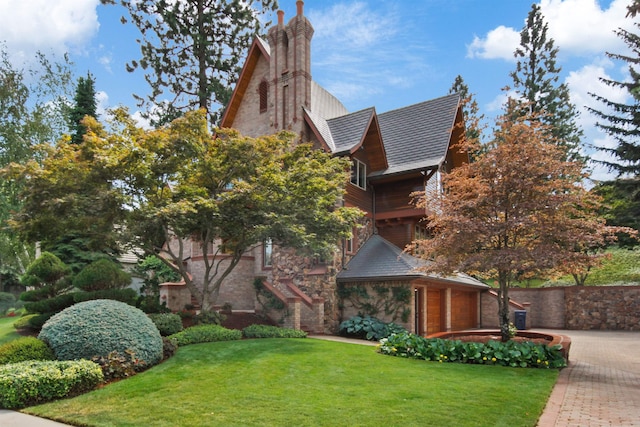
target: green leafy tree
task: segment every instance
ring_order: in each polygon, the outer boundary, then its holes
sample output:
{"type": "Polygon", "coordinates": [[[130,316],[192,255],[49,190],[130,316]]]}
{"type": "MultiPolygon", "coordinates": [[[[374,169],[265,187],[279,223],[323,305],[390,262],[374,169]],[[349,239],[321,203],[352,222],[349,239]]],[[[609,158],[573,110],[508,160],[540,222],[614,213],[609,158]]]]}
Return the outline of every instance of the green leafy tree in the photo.
{"type": "Polygon", "coordinates": [[[96,144],[106,148],[101,157],[120,168],[120,188],[128,197],[126,230],[132,237],[136,245],[148,254],[155,254],[179,274],[204,311],[209,310],[216,301],[221,285],[247,252],[268,239],[279,245],[298,248],[311,254],[324,254],[333,249],[340,238],[348,236],[362,213],[357,209],[338,207],[336,202],[342,197],[348,178],[349,162],[314,149],[308,144],[295,144],[293,134],[285,133],[257,138],[244,137],[234,130],[219,130],[214,139],[209,131],[204,110],[188,113],[162,129],[147,131],[138,128],[126,114],[119,112],[120,130],[117,134],[104,134],[99,128],[91,132],[108,142],[96,144]],[[203,256],[204,270],[202,277],[194,279],[183,263],[186,250],[193,244],[197,245],[203,256]]]}
{"type": "MultiPolygon", "coordinates": [[[[607,220],[607,224],[615,226],[629,227],[636,230],[640,230],[640,196],[637,179],[618,179],[616,180],[598,183],[592,190],[602,198],[605,204],[601,210],[601,215],[607,220]]],[[[638,240],[627,233],[623,233],[618,236],[618,242],[620,246],[627,247],[632,247],[638,245],[638,240]]]]}
{"type": "Polygon", "coordinates": [[[97,118],[97,107],[95,87],[95,79],[89,72],[86,77],[78,77],[74,99],[74,104],[69,113],[68,120],[69,129],[71,133],[71,142],[77,144],[82,144],[83,137],[86,132],[86,128],[82,122],[85,116],[89,115],[94,118],[97,118]]]}
{"type": "MultiPolygon", "coordinates": [[[[498,285],[499,317],[502,339],[509,340],[509,301],[508,290],[514,280],[532,273],[540,276],[546,273],[578,271],[590,268],[597,256],[587,249],[604,245],[615,237],[615,229],[608,228],[597,214],[600,201],[595,195],[576,183],[573,178],[581,175],[581,163],[564,161],[565,153],[540,120],[528,120],[508,112],[500,119],[486,150],[475,161],[457,168],[444,177],[443,184],[446,190],[433,211],[438,213],[427,218],[433,234],[429,239],[416,242],[422,256],[433,261],[429,270],[440,273],[464,272],[488,277],[497,277],[498,285]]],[[[474,142],[467,142],[463,149],[475,150],[474,142]]]]}
{"type": "Polygon", "coordinates": [[[129,72],[139,69],[145,70],[145,78],[152,92],[146,97],[135,95],[141,106],[148,106],[153,114],[160,117],[159,123],[166,123],[186,111],[202,108],[209,112],[211,123],[216,123],[220,117],[219,109],[227,104],[231,96],[232,86],[237,80],[241,63],[253,39],[262,29],[261,16],[276,8],[276,0],[179,0],[175,1],[161,0],[100,0],[104,4],[120,4],[127,9],[129,17],[122,17],[123,24],[130,21],[141,31],[141,37],[138,41],[141,48],[141,58],[126,65],[129,72]]]}
{"type": "Polygon", "coordinates": [[[584,157],[580,154],[580,146],[583,133],[576,121],[579,113],[571,102],[569,87],[564,83],[559,83],[559,76],[561,69],[556,63],[558,48],[554,46],[554,40],[547,37],[548,26],[542,14],[540,5],[534,3],[528,15],[526,23],[520,34],[520,44],[514,53],[517,63],[516,68],[511,74],[515,91],[519,97],[520,107],[518,113],[524,116],[535,117],[543,122],[558,144],[562,145],[566,148],[563,152],[567,160],[573,160],[584,161],[584,157]]]}
{"type": "MultiPolygon", "coordinates": [[[[12,163],[23,164],[30,160],[38,161],[39,157],[33,150],[35,144],[55,140],[64,133],[67,108],[66,100],[70,97],[72,65],[66,56],[61,59],[50,58],[38,52],[34,56],[33,65],[25,69],[16,68],[11,62],[5,45],[0,42],[0,170],[12,163]]],[[[10,179],[0,179],[0,274],[7,278],[16,277],[24,273],[26,267],[34,258],[35,248],[11,230],[8,226],[8,222],[14,212],[20,209],[22,201],[20,195],[23,183],[10,179]]]]}
{"type": "MultiPolygon", "coordinates": [[[[640,72],[638,68],[640,64],[640,35],[621,28],[615,33],[629,48],[627,54],[607,53],[609,58],[626,63],[628,67],[629,77],[620,81],[603,78],[599,80],[609,87],[626,91],[629,97],[627,102],[617,102],[609,100],[602,96],[592,93],[593,97],[602,103],[603,108],[599,110],[591,108],[589,109],[597,118],[596,126],[611,136],[617,142],[617,146],[612,148],[600,147],[597,148],[613,156],[613,160],[600,162],[624,177],[636,180],[635,187],[637,192],[640,187],[640,128],[640,72]]],[[[635,2],[628,7],[629,12],[627,16],[635,17],[639,4],[635,2]]],[[[636,27],[640,26],[637,22],[633,22],[636,27]]]]}
{"type": "MultiPolygon", "coordinates": [[[[68,136],[61,139],[56,145],[42,144],[37,147],[37,151],[43,160],[39,162],[32,160],[24,164],[13,163],[5,168],[2,175],[6,179],[11,179],[20,185],[21,206],[9,222],[13,230],[30,242],[41,242],[43,249],[68,249],[63,243],[73,246],[78,250],[105,254],[114,257],[120,252],[115,226],[123,217],[123,199],[120,192],[114,185],[113,165],[109,163],[110,159],[101,157],[102,149],[99,144],[110,143],[94,135],[79,145],[71,142],[68,136]]],[[[87,116],[82,122],[88,126],[96,123],[94,118],[87,116]]],[[[87,260],[95,257],[86,255],[87,260]]],[[[77,262],[78,258],[74,256],[73,261],[77,262]]]]}

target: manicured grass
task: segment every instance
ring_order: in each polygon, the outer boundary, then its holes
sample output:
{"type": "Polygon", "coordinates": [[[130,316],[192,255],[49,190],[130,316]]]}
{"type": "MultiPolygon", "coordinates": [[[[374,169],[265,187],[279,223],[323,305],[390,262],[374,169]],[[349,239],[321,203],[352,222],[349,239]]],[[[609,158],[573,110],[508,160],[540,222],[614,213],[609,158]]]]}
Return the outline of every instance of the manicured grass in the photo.
{"type": "Polygon", "coordinates": [[[13,324],[17,319],[17,317],[2,317],[0,320],[0,344],[11,341],[20,337],[13,326],[13,324]]]}
{"type": "Polygon", "coordinates": [[[374,347],[309,339],[258,339],[192,345],[181,348],[173,358],[139,375],[78,397],[29,408],[25,412],[73,424],[93,426],[280,426],[367,426],[378,425],[535,426],[559,373],[554,370],[524,369],[417,361],[377,354],[374,347]]]}

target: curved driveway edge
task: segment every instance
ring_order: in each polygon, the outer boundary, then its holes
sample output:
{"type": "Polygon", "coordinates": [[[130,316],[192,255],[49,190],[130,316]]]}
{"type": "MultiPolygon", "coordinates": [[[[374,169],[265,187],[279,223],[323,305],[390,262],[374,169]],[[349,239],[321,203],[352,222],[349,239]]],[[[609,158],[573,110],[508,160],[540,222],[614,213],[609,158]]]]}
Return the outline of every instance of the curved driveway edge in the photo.
{"type": "Polygon", "coordinates": [[[538,423],[538,427],[603,426],[640,426],[640,332],[608,331],[540,330],[567,335],[572,339],[569,367],[562,370],[542,415],[538,423]]]}

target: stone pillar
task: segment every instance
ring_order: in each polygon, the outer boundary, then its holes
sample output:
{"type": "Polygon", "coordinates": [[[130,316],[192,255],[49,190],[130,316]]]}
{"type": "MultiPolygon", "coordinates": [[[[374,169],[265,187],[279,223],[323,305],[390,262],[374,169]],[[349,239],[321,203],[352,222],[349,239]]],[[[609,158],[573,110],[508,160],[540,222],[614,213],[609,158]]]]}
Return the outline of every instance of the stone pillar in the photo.
{"type": "Polygon", "coordinates": [[[301,325],[301,298],[297,297],[290,297],[286,299],[289,312],[289,315],[284,322],[284,326],[288,328],[295,329],[299,330],[301,325]]]}
{"type": "Polygon", "coordinates": [[[320,334],[324,333],[324,298],[320,297],[313,297],[312,302],[315,323],[312,328],[314,333],[320,333],[320,334]]]}

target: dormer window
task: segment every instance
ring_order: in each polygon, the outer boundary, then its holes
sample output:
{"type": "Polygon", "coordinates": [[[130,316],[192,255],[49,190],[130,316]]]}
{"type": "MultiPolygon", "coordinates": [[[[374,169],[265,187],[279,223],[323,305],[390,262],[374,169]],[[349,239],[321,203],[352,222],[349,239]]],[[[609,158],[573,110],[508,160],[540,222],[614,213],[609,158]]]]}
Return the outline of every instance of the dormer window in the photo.
{"type": "Polygon", "coordinates": [[[366,165],[362,162],[356,159],[352,159],[351,178],[350,182],[354,185],[366,191],[366,165]]]}

